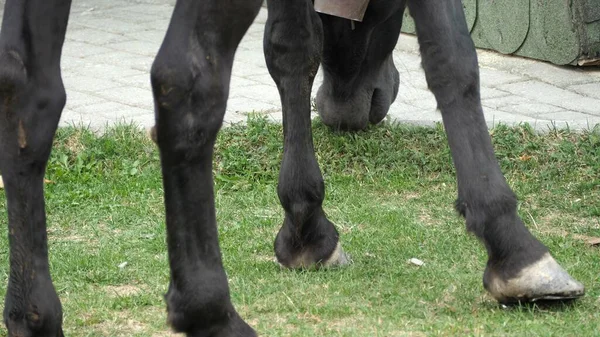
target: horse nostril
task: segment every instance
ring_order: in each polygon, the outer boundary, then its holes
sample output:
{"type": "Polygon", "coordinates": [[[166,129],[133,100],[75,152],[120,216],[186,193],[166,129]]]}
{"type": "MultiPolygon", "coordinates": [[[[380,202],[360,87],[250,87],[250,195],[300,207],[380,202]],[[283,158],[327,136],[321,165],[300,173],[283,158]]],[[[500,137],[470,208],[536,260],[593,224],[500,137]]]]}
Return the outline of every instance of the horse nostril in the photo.
{"type": "Polygon", "coordinates": [[[375,89],[372,94],[370,110],[369,115],[369,122],[372,124],[377,124],[383,120],[387,114],[390,106],[392,102],[389,97],[388,97],[379,89],[375,89]]]}

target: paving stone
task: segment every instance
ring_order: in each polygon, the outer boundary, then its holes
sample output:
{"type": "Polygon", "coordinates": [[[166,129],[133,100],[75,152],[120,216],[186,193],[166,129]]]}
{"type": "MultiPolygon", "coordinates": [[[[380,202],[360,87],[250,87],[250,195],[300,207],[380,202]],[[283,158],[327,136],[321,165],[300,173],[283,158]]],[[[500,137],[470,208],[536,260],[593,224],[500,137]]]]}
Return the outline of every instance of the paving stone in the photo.
{"type": "Polygon", "coordinates": [[[158,17],[151,21],[139,23],[137,24],[138,26],[143,28],[143,30],[136,30],[132,32],[135,32],[153,30],[159,32],[163,32],[163,37],[166,32],[167,29],[170,22],[170,14],[169,14],[162,18],[158,17]]]}
{"type": "Polygon", "coordinates": [[[112,43],[105,46],[115,50],[121,51],[125,51],[129,53],[133,53],[154,58],[160,48],[160,44],[150,43],[145,41],[136,40],[132,41],[117,43],[112,43]]]}
{"type": "MultiPolygon", "coordinates": [[[[277,105],[265,102],[238,96],[234,96],[229,98],[226,111],[229,113],[231,112],[238,113],[250,112],[273,111],[281,109],[279,103],[277,105]]],[[[231,114],[228,115],[231,116],[231,114]]]]}
{"type": "Polygon", "coordinates": [[[516,95],[522,96],[562,107],[568,110],[578,111],[594,115],[600,116],[600,100],[591,98],[557,87],[545,83],[533,81],[529,81],[498,86],[502,90],[508,91],[516,95]]]}
{"type": "Polygon", "coordinates": [[[115,19],[110,17],[102,17],[102,14],[97,17],[88,17],[82,18],[78,17],[70,18],[77,20],[79,19],[79,23],[84,26],[97,29],[101,31],[105,31],[120,34],[133,33],[131,32],[143,31],[152,29],[152,27],[147,27],[143,24],[137,23],[133,23],[128,21],[115,19]]]}
{"type": "Polygon", "coordinates": [[[252,25],[248,28],[247,32],[248,34],[255,33],[259,33],[264,35],[264,31],[265,27],[264,24],[256,24],[257,22],[255,19],[255,24],[252,25]]]}
{"type": "Polygon", "coordinates": [[[101,46],[93,45],[93,44],[74,41],[65,41],[63,48],[63,55],[71,57],[82,58],[87,56],[108,53],[113,51],[108,48],[101,46]]]}
{"type": "Polygon", "coordinates": [[[79,0],[81,1],[72,2],[71,6],[71,10],[70,21],[78,14],[82,14],[88,12],[92,12],[99,9],[108,9],[113,8],[120,5],[117,1],[103,0],[91,0],[87,1],[83,0],[79,0]]]}
{"type": "Polygon", "coordinates": [[[489,108],[496,109],[500,109],[505,106],[508,106],[516,104],[525,103],[537,104],[540,103],[535,100],[513,95],[508,96],[496,97],[492,98],[482,99],[482,105],[489,108]]]}
{"type": "Polygon", "coordinates": [[[267,10],[263,8],[264,9],[261,9],[254,21],[254,24],[260,24],[264,25],[266,23],[267,17],[267,10]]]}
{"type": "Polygon", "coordinates": [[[131,34],[123,35],[132,40],[146,41],[150,43],[157,47],[154,53],[157,53],[166,33],[166,30],[149,30],[145,31],[132,32],[131,34]]]}
{"type": "Polygon", "coordinates": [[[411,35],[403,33],[401,33],[399,38],[398,43],[395,48],[396,51],[405,52],[407,52],[411,54],[418,55],[419,53],[419,45],[416,36],[411,35]]]}
{"type": "Polygon", "coordinates": [[[96,93],[98,96],[110,101],[116,102],[144,109],[153,109],[153,99],[151,91],[138,88],[134,87],[122,87],[118,88],[114,88],[105,90],[97,91],[96,93]]]}
{"type": "Polygon", "coordinates": [[[103,74],[105,75],[113,74],[109,77],[114,78],[112,75],[119,75],[117,77],[138,75],[141,73],[148,75],[155,56],[144,56],[126,51],[114,51],[108,53],[88,56],[84,59],[88,66],[106,70],[103,74]]]}
{"type": "Polygon", "coordinates": [[[429,105],[436,104],[434,95],[430,91],[405,85],[401,83],[399,87],[399,92],[396,100],[405,101],[422,100],[429,101],[429,105]]]}
{"type": "Polygon", "coordinates": [[[422,73],[421,59],[419,55],[401,51],[398,51],[393,54],[394,63],[399,72],[402,73],[412,71],[421,71],[422,73]]]}
{"type": "Polygon", "coordinates": [[[502,84],[510,83],[515,82],[522,81],[525,79],[521,76],[518,76],[514,74],[497,69],[484,67],[480,67],[480,82],[482,87],[493,87],[502,84]]]}
{"type": "Polygon", "coordinates": [[[83,67],[76,68],[71,72],[75,75],[86,76],[94,78],[100,78],[112,80],[117,78],[122,77],[137,75],[148,75],[148,73],[125,66],[126,65],[121,66],[121,64],[117,65],[99,64],[90,64],[90,65],[83,67]]]}
{"type": "Polygon", "coordinates": [[[107,102],[107,100],[103,98],[78,91],[73,88],[66,87],[67,100],[66,102],[65,109],[72,109],[83,106],[107,102]]]}
{"type": "Polygon", "coordinates": [[[275,85],[270,86],[262,84],[247,86],[243,87],[233,88],[230,92],[230,96],[235,97],[240,96],[254,100],[272,104],[278,106],[280,103],[280,99],[278,91],[275,85]]]}
{"type": "Polygon", "coordinates": [[[537,116],[549,113],[557,112],[561,111],[565,111],[563,108],[552,105],[545,104],[541,103],[523,103],[519,104],[509,105],[499,107],[498,109],[507,112],[517,114],[532,116],[537,116]]]}
{"type": "Polygon", "coordinates": [[[122,12],[126,12],[134,15],[141,13],[146,14],[152,16],[166,17],[170,17],[173,11],[173,7],[175,3],[175,0],[163,0],[164,3],[160,4],[146,4],[142,6],[138,5],[123,5],[118,7],[122,12]]]}
{"type": "Polygon", "coordinates": [[[482,100],[484,99],[501,97],[505,97],[511,95],[508,92],[489,87],[485,87],[483,85],[480,89],[480,95],[482,100]]]}
{"type": "Polygon", "coordinates": [[[407,114],[415,114],[419,112],[423,110],[413,105],[398,101],[395,101],[390,107],[388,114],[406,115],[407,114]]]}
{"type": "Polygon", "coordinates": [[[442,121],[442,118],[440,113],[436,111],[424,110],[418,107],[400,102],[395,102],[389,109],[387,119],[389,120],[406,121],[412,124],[423,125],[429,126],[442,121]]]}
{"type": "Polygon", "coordinates": [[[158,13],[146,13],[138,11],[134,13],[121,9],[123,8],[115,8],[96,11],[93,13],[95,17],[110,17],[117,20],[130,22],[133,23],[144,23],[151,22],[155,20],[158,13]]]}
{"type": "Polygon", "coordinates": [[[568,88],[580,94],[598,99],[600,99],[600,79],[596,82],[571,86],[568,88]]]}
{"type": "Polygon", "coordinates": [[[134,125],[138,125],[145,129],[149,129],[155,125],[155,119],[154,114],[144,114],[142,115],[132,116],[125,120],[126,123],[130,122],[134,124],[134,125]]]}
{"type": "Polygon", "coordinates": [[[247,50],[239,54],[243,55],[243,62],[252,66],[258,66],[265,69],[266,71],[266,64],[262,47],[258,48],[256,48],[252,50],[247,50]]]}
{"type": "Polygon", "coordinates": [[[92,92],[122,86],[119,82],[104,79],[91,77],[87,76],[77,75],[69,73],[63,76],[63,81],[65,88],[85,92],[92,92]]]}
{"type": "Polygon", "coordinates": [[[262,43],[263,42],[264,32],[263,30],[253,30],[247,32],[244,38],[249,42],[258,42],[262,43]]]}
{"type": "Polygon", "coordinates": [[[151,90],[150,73],[145,73],[143,74],[135,75],[116,78],[114,80],[122,86],[132,86],[140,88],[146,90],[151,90]]]}
{"type": "MultiPolygon", "coordinates": [[[[122,120],[132,121],[146,127],[153,125],[154,119],[149,70],[166,32],[175,0],[79,0],[74,2],[61,62],[68,99],[60,126],[75,122],[101,129],[104,125],[122,120]]],[[[478,50],[482,103],[488,124],[529,122],[540,130],[566,126],[584,129],[591,123],[600,122],[600,71],[570,67],[557,67],[544,62],[503,55],[492,51],[478,50]]],[[[230,96],[225,117],[225,125],[246,120],[248,111],[257,111],[274,121],[281,122],[281,107],[277,89],[266,68],[262,44],[267,12],[263,7],[239,46],[233,67],[230,96]]],[[[413,35],[402,34],[397,45],[393,57],[401,79],[398,100],[390,107],[389,120],[429,126],[442,120],[432,93],[428,90],[421,64],[418,41],[413,35]]],[[[318,72],[312,91],[313,100],[322,81],[322,72],[318,72]]]]}
{"type": "Polygon", "coordinates": [[[534,64],[541,61],[523,58],[523,57],[508,56],[494,51],[482,49],[478,49],[477,52],[478,61],[481,67],[487,68],[491,68],[514,74],[518,76],[524,76],[519,70],[525,68],[534,64]]]}
{"type": "Polygon", "coordinates": [[[424,90],[429,91],[424,72],[421,70],[417,71],[413,71],[401,74],[400,77],[400,84],[403,85],[424,90]]]}
{"type": "Polygon", "coordinates": [[[61,58],[61,62],[62,76],[72,76],[76,75],[76,71],[81,68],[85,67],[90,66],[90,63],[87,59],[79,57],[74,57],[67,55],[63,54],[61,58]]]}
{"type": "Polygon", "coordinates": [[[261,85],[262,83],[242,77],[234,75],[232,75],[231,78],[230,87],[230,91],[232,90],[231,88],[235,88],[240,87],[255,85],[261,85]]]}
{"type": "Polygon", "coordinates": [[[252,80],[254,80],[253,76],[258,75],[268,75],[268,71],[266,69],[266,64],[264,68],[255,66],[255,65],[247,63],[245,61],[243,52],[238,51],[236,54],[236,58],[234,62],[232,70],[232,74],[246,78],[252,80]]]}
{"type": "Polygon", "coordinates": [[[592,126],[596,124],[600,123],[600,116],[595,116],[578,112],[572,111],[561,111],[557,112],[542,114],[541,113],[540,117],[545,119],[563,121],[569,121],[573,120],[584,124],[592,126]]]}
{"type": "Polygon", "coordinates": [[[75,121],[81,121],[82,117],[80,113],[73,110],[69,108],[65,107],[62,112],[61,117],[59,124],[59,126],[69,126],[73,125],[75,121]]]}
{"type": "Polygon", "coordinates": [[[511,126],[515,126],[524,123],[529,123],[534,129],[545,128],[550,122],[549,120],[545,120],[531,117],[525,117],[521,115],[514,114],[487,108],[483,109],[485,119],[488,127],[492,128],[502,124],[511,126]]]}
{"type": "Polygon", "coordinates": [[[73,41],[83,43],[88,43],[102,46],[111,43],[116,43],[133,40],[133,38],[125,35],[106,32],[91,28],[85,27],[77,29],[68,29],[66,36],[67,44],[69,41],[73,41]]]}
{"type": "Polygon", "coordinates": [[[73,110],[84,116],[101,116],[113,120],[117,120],[123,117],[130,117],[147,114],[154,115],[153,109],[144,109],[120,103],[109,101],[111,102],[105,102],[89,105],[77,107],[73,110]]]}
{"type": "Polygon", "coordinates": [[[229,111],[227,111],[223,122],[223,126],[225,127],[240,123],[245,123],[247,120],[248,116],[242,114],[237,112],[229,111]]]}
{"type": "Polygon", "coordinates": [[[523,74],[546,83],[550,83],[559,87],[583,83],[597,82],[600,81],[600,77],[591,76],[589,72],[578,68],[572,67],[558,66],[543,62],[536,62],[525,67],[516,68],[516,70],[523,74]]]}
{"type": "Polygon", "coordinates": [[[108,125],[112,125],[117,121],[110,120],[104,117],[100,116],[89,116],[78,113],[71,110],[65,110],[61,116],[61,121],[59,122],[59,126],[87,127],[95,131],[100,131],[104,129],[108,125]]]}
{"type": "Polygon", "coordinates": [[[406,100],[401,100],[403,103],[415,106],[426,111],[436,111],[437,109],[437,102],[432,98],[420,98],[422,99],[406,100]]]}
{"type": "MultiPolygon", "coordinates": [[[[271,75],[267,73],[263,73],[263,74],[252,75],[246,76],[245,77],[256,82],[257,82],[268,85],[275,85],[274,81],[271,76],[271,75]]],[[[322,81],[323,80],[319,80],[317,84],[317,82],[316,78],[313,84],[313,90],[314,90],[319,87],[322,81]]]]}

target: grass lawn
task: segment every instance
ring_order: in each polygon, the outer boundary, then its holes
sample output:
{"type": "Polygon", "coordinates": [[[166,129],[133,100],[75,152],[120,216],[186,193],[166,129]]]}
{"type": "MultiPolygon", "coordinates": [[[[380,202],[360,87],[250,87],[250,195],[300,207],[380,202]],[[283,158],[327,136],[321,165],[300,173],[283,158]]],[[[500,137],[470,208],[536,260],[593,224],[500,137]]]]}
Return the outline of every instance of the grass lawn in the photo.
{"type": "MultiPolygon", "coordinates": [[[[326,184],[325,211],[340,231],[344,247],[355,263],[345,269],[313,271],[289,271],[280,269],[273,259],[272,242],[283,218],[275,190],[282,148],[282,127],[254,117],[246,126],[234,126],[223,130],[219,136],[214,167],[217,211],[222,249],[234,303],[243,317],[263,336],[352,336],[493,335],[590,336],[600,334],[600,247],[587,244],[585,240],[600,236],[600,131],[580,133],[556,130],[540,136],[525,126],[516,128],[498,127],[492,131],[497,156],[509,183],[520,197],[519,213],[529,228],[549,247],[559,262],[588,288],[586,296],[573,304],[502,308],[485,293],[481,280],[486,258],[483,247],[465,231],[464,221],[451,208],[456,195],[454,172],[443,129],[387,125],[352,134],[330,132],[320,122],[314,122],[315,146],[326,184]],[[421,268],[406,262],[414,257],[426,262],[421,268]]],[[[60,128],[48,169],[46,190],[52,274],[64,307],[64,328],[67,336],[168,336],[163,298],[168,281],[162,189],[157,148],[143,133],[130,126],[118,126],[99,137],[82,128],[60,128]]],[[[4,297],[8,273],[8,249],[6,219],[6,198],[0,194],[0,296],[4,297]]]]}

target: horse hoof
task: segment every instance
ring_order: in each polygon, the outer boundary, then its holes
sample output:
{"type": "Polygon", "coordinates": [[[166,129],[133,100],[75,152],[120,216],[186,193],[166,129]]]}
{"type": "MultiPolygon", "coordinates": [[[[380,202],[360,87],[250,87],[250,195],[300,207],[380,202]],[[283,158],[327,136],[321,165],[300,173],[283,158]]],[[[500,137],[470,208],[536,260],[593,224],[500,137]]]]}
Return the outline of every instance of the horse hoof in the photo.
{"type": "Polygon", "coordinates": [[[345,253],[341,246],[340,242],[338,242],[334,251],[330,257],[322,263],[322,266],[327,268],[338,267],[348,266],[352,262],[349,255],[345,253]]]}
{"type": "Polygon", "coordinates": [[[323,260],[315,261],[313,254],[307,251],[301,254],[290,262],[284,263],[278,260],[280,267],[288,269],[316,269],[329,268],[342,267],[351,264],[351,259],[343,250],[339,241],[334,250],[328,258],[323,260]]]}
{"type": "Polygon", "coordinates": [[[538,261],[526,267],[514,277],[504,281],[494,270],[487,269],[484,278],[484,286],[497,301],[503,304],[523,303],[539,301],[540,300],[561,301],[575,299],[584,295],[585,289],[583,285],[568,274],[554,259],[548,252],[538,261]]]}

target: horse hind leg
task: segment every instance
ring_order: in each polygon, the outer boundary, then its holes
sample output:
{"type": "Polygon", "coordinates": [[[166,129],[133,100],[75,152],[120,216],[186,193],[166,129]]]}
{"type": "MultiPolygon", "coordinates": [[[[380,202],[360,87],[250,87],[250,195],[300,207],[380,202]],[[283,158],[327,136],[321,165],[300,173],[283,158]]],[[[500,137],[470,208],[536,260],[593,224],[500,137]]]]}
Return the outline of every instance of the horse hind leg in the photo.
{"type": "Polygon", "coordinates": [[[54,136],[66,97],[60,74],[60,57],[66,29],[70,5],[69,0],[39,0],[25,1],[7,0],[0,38],[0,137],[0,169],[4,181],[8,212],[10,263],[10,272],[5,301],[4,320],[10,336],[62,336],[62,311],[60,302],[53,285],[49,268],[45,210],[43,190],[43,179],[54,136]]]}
{"type": "Polygon", "coordinates": [[[216,224],[212,169],[212,156],[215,139],[224,117],[234,54],[238,44],[260,8],[261,0],[204,1],[178,0],[167,33],[151,69],[151,79],[155,103],[156,123],[154,134],[160,153],[166,211],[167,240],[170,269],[170,284],[165,298],[167,303],[168,321],[175,331],[185,333],[189,336],[255,336],[254,332],[240,317],[231,303],[227,277],[223,268],[216,224]]]}

